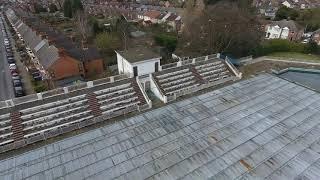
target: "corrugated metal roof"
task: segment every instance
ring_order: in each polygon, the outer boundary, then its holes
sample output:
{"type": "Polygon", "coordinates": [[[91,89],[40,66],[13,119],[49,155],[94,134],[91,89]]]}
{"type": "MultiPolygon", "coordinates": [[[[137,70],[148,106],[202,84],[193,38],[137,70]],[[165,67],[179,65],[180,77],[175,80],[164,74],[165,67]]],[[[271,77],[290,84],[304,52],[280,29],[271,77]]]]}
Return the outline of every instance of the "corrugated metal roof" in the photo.
{"type": "Polygon", "coordinates": [[[54,179],[58,178],[71,179],[150,179],[259,179],[265,178],[270,179],[320,179],[320,94],[271,75],[261,75],[211,92],[172,104],[166,106],[86,133],[63,140],[0,162],[0,178],[5,179],[54,179]]]}

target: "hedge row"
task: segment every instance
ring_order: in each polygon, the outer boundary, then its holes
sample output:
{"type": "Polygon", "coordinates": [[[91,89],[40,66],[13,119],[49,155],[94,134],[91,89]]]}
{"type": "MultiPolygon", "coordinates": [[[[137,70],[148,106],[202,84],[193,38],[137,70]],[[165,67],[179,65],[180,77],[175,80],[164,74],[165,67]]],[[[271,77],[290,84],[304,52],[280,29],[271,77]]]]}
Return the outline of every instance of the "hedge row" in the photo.
{"type": "Polygon", "coordinates": [[[314,42],[310,42],[306,44],[299,43],[286,40],[279,39],[275,39],[273,40],[269,40],[265,41],[255,50],[253,54],[256,56],[261,56],[277,52],[293,52],[309,54],[320,54],[320,47],[314,42]]]}

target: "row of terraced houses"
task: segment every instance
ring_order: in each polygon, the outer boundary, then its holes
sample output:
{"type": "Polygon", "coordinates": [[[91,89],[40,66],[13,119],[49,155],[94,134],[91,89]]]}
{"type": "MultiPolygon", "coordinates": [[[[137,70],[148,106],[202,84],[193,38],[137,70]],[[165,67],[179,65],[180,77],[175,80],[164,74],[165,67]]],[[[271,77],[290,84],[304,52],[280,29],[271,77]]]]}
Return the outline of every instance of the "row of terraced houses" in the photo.
{"type": "Polygon", "coordinates": [[[95,47],[80,47],[69,37],[60,32],[59,32],[48,25],[40,21],[38,17],[28,14],[23,11],[16,10],[15,12],[12,10],[8,10],[7,13],[9,20],[17,32],[22,38],[25,43],[33,52],[35,56],[33,60],[36,67],[42,74],[44,78],[50,80],[56,84],[63,84],[63,82],[68,82],[68,79],[82,79],[94,74],[98,74],[103,72],[103,61],[98,51],[95,47]]]}

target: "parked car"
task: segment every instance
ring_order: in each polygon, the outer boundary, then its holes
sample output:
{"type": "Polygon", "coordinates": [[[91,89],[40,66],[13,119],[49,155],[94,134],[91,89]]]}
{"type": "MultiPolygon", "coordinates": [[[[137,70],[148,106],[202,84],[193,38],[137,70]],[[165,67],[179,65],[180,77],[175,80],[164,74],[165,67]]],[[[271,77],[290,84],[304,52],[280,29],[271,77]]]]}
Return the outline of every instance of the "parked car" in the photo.
{"type": "Polygon", "coordinates": [[[33,72],[32,75],[34,80],[37,81],[42,81],[42,76],[40,72],[33,72]]]}
{"type": "Polygon", "coordinates": [[[15,73],[11,73],[12,77],[14,77],[19,76],[19,75],[16,71],[15,73]]]}
{"type": "Polygon", "coordinates": [[[8,63],[10,64],[15,63],[15,59],[11,57],[10,57],[8,58],[7,59],[8,63]]]}
{"type": "Polygon", "coordinates": [[[14,87],[15,92],[15,96],[18,97],[20,97],[24,95],[24,92],[22,87],[21,86],[19,87],[14,87]]]}
{"type": "Polygon", "coordinates": [[[17,80],[13,80],[13,86],[16,87],[21,87],[22,85],[22,83],[20,79],[15,79],[17,80]]]}
{"type": "Polygon", "coordinates": [[[7,53],[7,57],[14,57],[12,53],[7,53]]]}
{"type": "Polygon", "coordinates": [[[13,68],[9,68],[9,69],[11,73],[11,74],[18,73],[18,70],[13,68]]]}
{"type": "Polygon", "coordinates": [[[16,76],[12,75],[12,79],[13,81],[16,80],[21,80],[20,76],[18,74],[14,75],[16,76]]]}
{"type": "Polygon", "coordinates": [[[10,64],[9,65],[9,69],[17,69],[17,68],[16,64],[12,63],[10,64]]]}

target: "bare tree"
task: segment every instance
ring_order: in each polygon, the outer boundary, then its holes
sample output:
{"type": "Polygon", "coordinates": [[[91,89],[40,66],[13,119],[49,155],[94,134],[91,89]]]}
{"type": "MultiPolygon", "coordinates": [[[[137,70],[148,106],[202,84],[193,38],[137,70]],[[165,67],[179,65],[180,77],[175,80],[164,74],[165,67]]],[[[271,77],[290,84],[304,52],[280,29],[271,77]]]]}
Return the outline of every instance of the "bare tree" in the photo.
{"type": "MultiPolygon", "coordinates": [[[[241,8],[235,3],[220,3],[213,6],[209,6],[199,14],[194,14],[188,21],[184,22],[185,24],[183,31],[182,41],[182,45],[187,45],[185,52],[195,51],[202,54],[206,53],[227,52],[237,55],[243,55],[247,53],[258,45],[261,39],[260,25],[255,16],[250,13],[247,9],[241,8]]],[[[184,48],[179,45],[179,48],[184,48]]]]}
{"type": "Polygon", "coordinates": [[[122,38],[124,46],[124,50],[127,50],[128,48],[128,44],[129,30],[129,26],[130,26],[128,22],[126,21],[124,17],[120,16],[122,17],[118,20],[117,25],[117,30],[120,35],[122,38]]]}
{"type": "Polygon", "coordinates": [[[58,8],[61,9],[63,8],[63,4],[64,0],[56,0],[57,4],[58,4],[58,8]]]}
{"type": "Polygon", "coordinates": [[[76,17],[75,15],[76,22],[79,32],[81,35],[82,44],[82,48],[84,48],[84,45],[87,41],[89,36],[91,36],[92,32],[92,30],[90,26],[89,25],[88,18],[88,14],[84,11],[79,10],[79,11],[76,12],[76,17]]]}

